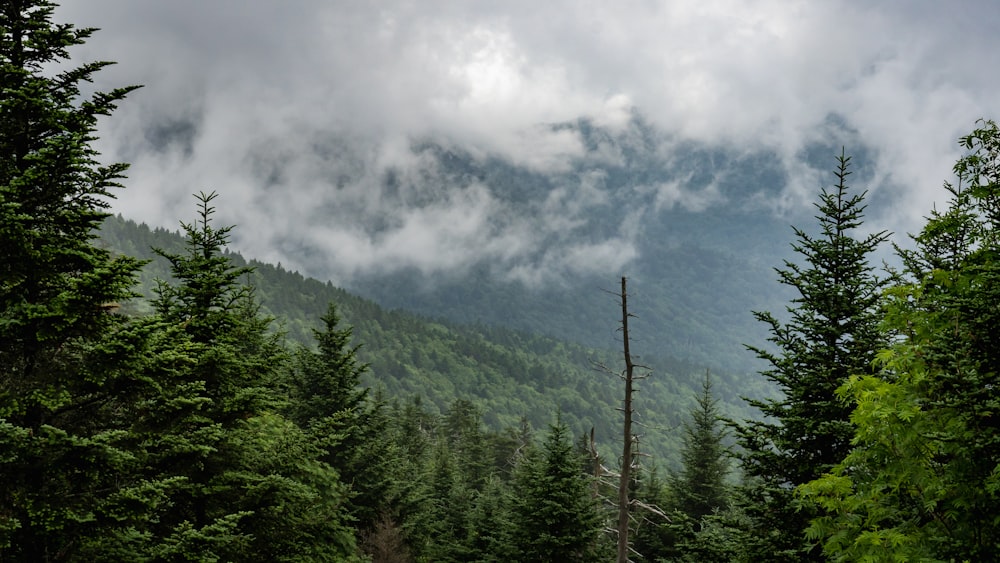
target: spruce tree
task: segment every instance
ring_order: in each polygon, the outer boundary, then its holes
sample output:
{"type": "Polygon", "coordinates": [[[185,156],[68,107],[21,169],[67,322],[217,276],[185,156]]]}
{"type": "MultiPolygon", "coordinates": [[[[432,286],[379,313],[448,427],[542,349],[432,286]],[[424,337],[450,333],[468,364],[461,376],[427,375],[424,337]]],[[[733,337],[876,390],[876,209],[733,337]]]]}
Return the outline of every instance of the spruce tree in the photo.
{"type": "Polygon", "coordinates": [[[599,555],[599,544],[602,520],[596,500],[592,495],[589,478],[580,471],[581,461],[577,455],[567,427],[560,420],[551,426],[540,450],[533,450],[520,462],[515,476],[512,518],[516,560],[547,562],[580,561],[594,561],[602,559],[599,555]]]}
{"type": "Polygon", "coordinates": [[[224,252],[232,227],[215,227],[212,223],[214,194],[199,194],[199,213],[196,222],[181,224],[187,234],[187,249],[178,255],[159,251],[170,262],[175,285],[162,284],[154,304],[159,324],[184,348],[185,361],[159,383],[158,392],[135,426],[145,437],[147,463],[153,479],[175,479],[167,500],[150,531],[150,557],[160,559],[268,561],[291,560],[333,560],[353,556],[356,551],[353,533],[346,525],[346,490],[335,469],[321,459],[325,453],[305,431],[279,413],[281,405],[277,393],[287,357],[277,334],[269,332],[270,319],[261,316],[251,288],[239,281],[250,269],[234,267],[224,252]]]}
{"type": "Polygon", "coordinates": [[[747,421],[737,428],[743,472],[749,484],[743,493],[748,502],[744,509],[754,524],[748,531],[752,560],[787,561],[822,560],[821,551],[805,540],[805,528],[815,512],[794,505],[792,490],[831,469],[850,451],[853,431],[849,419],[852,408],[836,395],[836,390],[853,375],[874,373],[873,361],[887,341],[880,329],[879,303],[884,281],[875,276],[869,258],[887,236],[884,231],[855,238],[863,223],[865,192],[853,194],[848,185],[850,158],[843,154],[837,158],[836,183],[832,190],[823,189],[817,204],[820,234],[814,237],[795,227],[797,242],[792,246],[805,263],[785,262],[785,268],[777,270],[780,282],[793,288],[798,294],[788,308],[789,319],[786,323],[763,311],[754,315],[770,327],[772,348],[749,347],[770,365],[761,374],[779,388],[783,396],[774,400],[748,401],[766,417],[760,421],[747,421]]]}
{"type": "Polygon", "coordinates": [[[728,493],[726,479],[729,469],[728,450],[724,443],[726,432],[721,423],[717,406],[717,400],[713,398],[711,381],[707,371],[702,386],[702,392],[697,398],[697,407],[690,412],[690,422],[685,422],[682,452],[682,466],[680,472],[671,481],[675,499],[673,508],[681,511],[696,522],[718,510],[725,508],[728,502],[728,493]]]}
{"type": "Polygon", "coordinates": [[[330,302],[326,314],[321,318],[323,329],[314,331],[317,350],[301,348],[290,366],[288,381],[289,400],[285,410],[290,418],[309,433],[323,452],[321,459],[336,469],[342,480],[351,486],[350,512],[362,534],[370,534],[381,514],[390,509],[391,498],[390,467],[394,457],[387,434],[388,428],[387,414],[382,403],[369,397],[368,389],[362,386],[361,377],[369,367],[357,359],[356,352],[360,346],[352,344],[352,328],[342,327],[336,305],[330,302]]]}
{"type": "Polygon", "coordinates": [[[121,502],[135,459],[121,444],[123,422],[119,416],[135,376],[126,366],[136,356],[131,338],[117,335],[126,321],[114,312],[117,304],[130,297],[138,262],[127,258],[115,259],[93,243],[95,229],[107,215],[108,201],[127,167],[123,164],[101,165],[92,146],[99,116],[108,115],[133,88],[121,88],[84,97],[80,88],[109,62],[94,62],[63,70],[71,47],[84,43],[94,31],[52,22],[54,4],[41,0],[9,0],[0,5],[0,317],[0,558],[6,561],[48,561],[73,558],[84,542],[96,542],[131,526],[142,515],[121,502]]]}

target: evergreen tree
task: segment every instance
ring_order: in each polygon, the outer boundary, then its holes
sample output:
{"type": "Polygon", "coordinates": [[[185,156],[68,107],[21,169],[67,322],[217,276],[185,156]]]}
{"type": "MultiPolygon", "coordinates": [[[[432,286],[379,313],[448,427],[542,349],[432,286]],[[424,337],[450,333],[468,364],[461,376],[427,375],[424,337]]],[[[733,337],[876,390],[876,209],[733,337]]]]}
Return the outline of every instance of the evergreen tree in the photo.
{"type": "Polygon", "coordinates": [[[469,550],[467,544],[474,532],[471,528],[470,516],[472,509],[473,492],[466,482],[466,476],[460,470],[451,450],[446,441],[441,441],[436,448],[427,478],[430,484],[429,493],[422,516],[426,521],[427,528],[424,545],[420,551],[429,561],[469,561],[469,550]]]}
{"type": "Polygon", "coordinates": [[[774,352],[758,347],[750,347],[771,366],[761,373],[784,393],[780,399],[750,402],[767,418],[737,426],[743,472],[749,484],[744,496],[750,503],[744,508],[754,524],[748,535],[752,542],[750,557],[755,560],[782,561],[821,560],[821,552],[805,541],[804,530],[815,512],[808,507],[795,507],[792,490],[829,470],[850,451],[853,432],[849,419],[851,407],[836,395],[836,390],[853,375],[874,373],[873,361],[887,341],[880,329],[878,308],[883,281],[875,277],[868,258],[886,238],[884,231],[857,238],[851,235],[862,226],[865,193],[852,194],[847,184],[850,158],[841,153],[835,173],[837,182],[832,190],[823,189],[817,204],[820,235],[815,237],[796,227],[797,243],[792,247],[806,262],[802,265],[786,261],[784,269],[778,269],[779,280],[799,292],[788,309],[790,319],[784,324],[769,313],[755,313],[757,319],[769,325],[774,352]]]}
{"type": "Polygon", "coordinates": [[[125,502],[135,458],[123,447],[120,414],[135,377],[129,368],[136,352],[131,337],[119,334],[126,321],[114,313],[116,304],[130,297],[138,262],[127,258],[115,259],[93,243],[94,232],[106,215],[107,201],[127,167],[123,164],[100,165],[92,145],[99,116],[108,115],[132,88],[121,88],[83,98],[80,86],[110,62],[95,62],[63,70],[71,47],[84,43],[94,31],[52,22],[53,3],[42,0],[11,0],[0,5],[0,298],[0,484],[0,558],[6,561],[49,561],[73,558],[84,541],[97,542],[140,521],[145,501],[125,502]]]}
{"type": "Polygon", "coordinates": [[[581,461],[576,454],[568,429],[560,420],[551,426],[541,449],[529,451],[518,467],[515,478],[513,508],[513,537],[517,560],[543,562],[592,561],[601,560],[598,552],[602,518],[592,494],[588,477],[580,472],[581,461]]]}
{"type": "Polygon", "coordinates": [[[677,542],[676,533],[671,527],[674,516],[664,517],[672,501],[669,497],[668,483],[660,477],[657,468],[647,469],[643,468],[636,473],[635,501],[650,508],[635,510],[634,530],[631,536],[634,555],[637,561],[660,561],[677,554],[675,546],[677,542]]]}
{"type": "Polygon", "coordinates": [[[473,508],[469,518],[468,561],[487,563],[498,563],[512,560],[514,550],[510,537],[511,533],[510,496],[509,486],[494,474],[486,482],[483,488],[475,495],[473,508]]]}
{"type": "Polygon", "coordinates": [[[324,329],[313,332],[318,346],[316,351],[301,348],[291,365],[289,380],[289,399],[286,411],[291,419],[310,433],[324,452],[322,459],[338,471],[342,480],[351,486],[350,512],[364,535],[378,522],[380,514],[389,509],[391,486],[389,475],[394,456],[387,437],[388,421],[382,402],[369,398],[368,389],[361,385],[361,377],[369,368],[356,358],[359,347],[351,344],[353,330],[349,327],[341,327],[336,305],[331,303],[322,319],[324,329]]]}
{"type": "Polygon", "coordinates": [[[978,129],[961,140],[968,153],[955,164],[958,186],[945,185],[952,197],[949,209],[942,213],[934,212],[916,239],[917,250],[902,252],[909,280],[890,290],[885,327],[899,336],[879,358],[880,374],[851,378],[841,392],[854,403],[855,448],[827,475],[800,488],[806,500],[820,504],[828,513],[812,522],[811,537],[822,541],[825,551],[833,560],[997,561],[1000,550],[1000,525],[995,515],[1000,496],[1000,422],[996,414],[1000,401],[1000,309],[1000,130],[993,121],[983,121],[978,129]]]}
{"type": "Polygon", "coordinates": [[[199,220],[182,224],[188,238],[185,253],[160,252],[171,264],[176,285],[161,284],[155,306],[158,321],[183,349],[187,360],[158,384],[158,392],[137,422],[135,431],[145,437],[146,461],[154,479],[175,478],[167,502],[150,531],[149,556],[158,559],[269,561],[288,560],[334,560],[355,554],[353,533],[346,525],[345,504],[347,493],[335,469],[321,459],[323,452],[314,440],[292,422],[278,414],[277,387],[287,357],[276,334],[268,333],[270,320],[261,316],[251,289],[238,282],[249,269],[234,267],[223,251],[232,227],[216,228],[211,223],[215,194],[199,194],[199,220]]]}
{"type": "Polygon", "coordinates": [[[733,536],[740,532],[727,524],[723,514],[729,515],[729,489],[726,480],[729,469],[729,452],[724,443],[727,431],[722,425],[708,372],[705,373],[701,394],[696,397],[697,406],[690,411],[690,421],[684,423],[684,431],[681,470],[669,479],[670,495],[654,471],[641,476],[636,499],[654,508],[640,520],[636,536],[635,549],[643,561],[668,561],[689,562],[730,561],[735,558],[733,536]],[[665,517],[653,512],[657,508],[668,511],[665,517]]]}
{"type": "Polygon", "coordinates": [[[289,416],[303,427],[338,412],[359,412],[363,407],[369,391],[361,385],[361,377],[369,367],[357,359],[358,347],[351,344],[353,330],[349,327],[341,328],[336,304],[330,303],[326,312],[322,318],[323,330],[313,330],[317,346],[317,351],[301,350],[291,375],[291,400],[288,408],[289,416]]]}
{"type": "Polygon", "coordinates": [[[493,470],[494,459],[490,437],[483,431],[480,411],[470,400],[456,399],[450,406],[443,420],[442,429],[448,444],[462,473],[466,478],[468,486],[478,491],[484,487],[493,470]]]}
{"type": "Polygon", "coordinates": [[[679,474],[671,480],[675,498],[674,508],[681,511],[697,522],[706,516],[726,507],[728,500],[726,480],[729,469],[728,451],[724,443],[726,431],[721,425],[716,399],[712,395],[712,383],[706,371],[701,394],[697,398],[697,407],[690,412],[690,422],[685,422],[683,444],[681,455],[683,464],[679,474]]]}

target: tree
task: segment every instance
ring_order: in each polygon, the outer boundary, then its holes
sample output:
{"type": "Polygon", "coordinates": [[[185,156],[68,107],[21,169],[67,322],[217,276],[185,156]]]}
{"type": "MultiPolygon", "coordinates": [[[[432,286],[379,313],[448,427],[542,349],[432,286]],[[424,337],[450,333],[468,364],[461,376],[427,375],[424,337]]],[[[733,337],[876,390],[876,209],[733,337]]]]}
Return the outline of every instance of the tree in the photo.
{"type": "Polygon", "coordinates": [[[69,58],[69,48],[84,43],[94,30],[52,23],[53,3],[41,0],[11,0],[0,5],[0,284],[0,489],[0,553],[5,561],[49,561],[73,557],[84,539],[92,542],[131,525],[142,513],[120,504],[135,458],[121,446],[121,421],[117,416],[134,376],[127,367],[136,350],[117,334],[127,323],[114,313],[116,304],[130,297],[138,262],[128,258],[115,259],[93,243],[94,231],[107,215],[108,201],[126,169],[126,164],[99,165],[97,152],[91,147],[99,116],[109,115],[133,87],[82,97],[80,87],[110,62],[94,62],[56,72],[69,58]]]}
{"type": "Polygon", "coordinates": [[[351,557],[356,551],[353,533],[346,524],[347,492],[335,469],[323,460],[324,450],[297,425],[281,416],[277,390],[288,358],[277,335],[269,332],[270,319],[261,316],[251,288],[238,281],[250,269],[234,267],[223,251],[232,227],[215,228],[212,224],[214,194],[200,193],[198,220],[181,224],[187,235],[185,252],[176,254],[159,251],[170,263],[176,285],[161,283],[154,304],[156,319],[182,348],[187,359],[158,383],[157,392],[136,422],[135,431],[144,437],[146,464],[153,479],[174,479],[168,500],[150,528],[149,556],[156,559],[227,560],[331,560],[351,557]]]}
{"type": "Polygon", "coordinates": [[[674,517],[667,517],[666,512],[671,502],[667,482],[659,476],[658,471],[655,466],[648,470],[644,468],[635,473],[634,502],[649,508],[643,511],[637,511],[633,526],[631,546],[636,561],[654,561],[669,560],[668,557],[677,554],[676,546],[677,540],[675,531],[671,527],[674,517]]]}
{"type": "Polygon", "coordinates": [[[330,303],[322,320],[324,329],[313,331],[318,346],[316,350],[301,348],[291,364],[288,377],[289,399],[285,410],[289,418],[308,431],[323,451],[322,460],[337,470],[342,480],[351,486],[350,511],[362,533],[375,526],[381,513],[388,509],[390,490],[388,465],[393,461],[386,435],[388,423],[383,403],[369,398],[368,389],[361,385],[361,377],[368,369],[368,365],[360,362],[356,354],[360,346],[352,344],[353,328],[340,326],[340,318],[335,303],[330,303]]]}
{"type": "Polygon", "coordinates": [[[304,427],[338,412],[355,413],[363,408],[369,390],[361,386],[361,377],[369,367],[357,359],[358,347],[351,344],[353,329],[349,327],[340,327],[340,317],[335,304],[331,302],[322,318],[323,330],[313,330],[318,350],[301,350],[290,376],[291,399],[288,409],[290,417],[304,427]]]}
{"type": "Polygon", "coordinates": [[[511,530],[510,501],[509,485],[493,474],[475,496],[473,508],[470,516],[469,561],[498,563],[512,560],[514,548],[510,539],[511,530]]]}
{"type": "Polygon", "coordinates": [[[898,338],[878,357],[878,374],[853,376],[840,391],[854,405],[855,447],[828,474],[800,488],[804,500],[821,505],[827,513],[814,520],[809,532],[835,561],[887,559],[995,561],[1000,548],[1000,527],[995,508],[1000,500],[1000,420],[997,416],[1000,384],[1000,312],[997,308],[1000,290],[1000,132],[994,121],[982,121],[975,131],[960,141],[967,153],[955,165],[958,186],[944,185],[952,197],[948,210],[933,213],[916,239],[916,251],[902,251],[908,279],[889,290],[885,327],[898,338]]]}
{"type": "Polygon", "coordinates": [[[634,412],[633,401],[633,394],[635,378],[635,366],[630,352],[629,319],[632,315],[628,312],[627,301],[627,278],[622,276],[619,296],[622,314],[621,327],[623,342],[623,356],[625,367],[622,376],[625,386],[622,411],[624,416],[623,425],[622,465],[620,472],[618,494],[617,551],[617,563],[627,563],[629,559],[629,537],[631,503],[629,497],[629,490],[632,485],[631,473],[634,463],[633,445],[635,438],[632,429],[632,420],[634,412]]]}
{"type": "Polygon", "coordinates": [[[512,537],[517,552],[516,559],[523,561],[598,561],[598,542],[602,526],[602,519],[595,500],[591,494],[589,480],[580,470],[581,462],[576,454],[568,429],[560,420],[550,426],[542,449],[529,451],[516,470],[512,511],[512,537]]]}
{"type": "Polygon", "coordinates": [[[822,189],[817,207],[820,235],[815,237],[796,227],[794,249],[805,261],[804,266],[786,261],[784,269],[778,269],[779,281],[799,292],[788,309],[790,319],[784,324],[767,312],[754,313],[757,318],[769,326],[775,352],[761,347],[749,347],[770,365],[762,374],[782,391],[782,398],[748,402],[767,418],[757,421],[748,421],[736,428],[743,470],[749,485],[743,496],[750,501],[745,510],[754,523],[748,537],[757,539],[750,555],[758,560],[781,561],[820,560],[821,552],[805,541],[804,530],[815,513],[810,507],[795,506],[792,490],[829,470],[850,452],[853,429],[849,421],[851,409],[835,392],[852,375],[873,373],[875,356],[886,344],[886,335],[880,330],[879,301],[885,281],[876,277],[868,259],[888,235],[884,231],[857,238],[852,235],[862,226],[865,192],[853,195],[847,184],[850,160],[842,151],[835,174],[837,182],[832,190],[822,189]]]}
{"type": "Polygon", "coordinates": [[[684,513],[696,522],[718,510],[725,508],[728,502],[728,490],[726,479],[729,469],[728,450],[724,443],[726,431],[721,425],[716,399],[712,395],[712,384],[707,371],[702,386],[702,393],[697,398],[697,407],[690,412],[690,422],[685,422],[683,444],[681,455],[683,464],[679,474],[671,480],[675,498],[674,508],[684,513]]]}

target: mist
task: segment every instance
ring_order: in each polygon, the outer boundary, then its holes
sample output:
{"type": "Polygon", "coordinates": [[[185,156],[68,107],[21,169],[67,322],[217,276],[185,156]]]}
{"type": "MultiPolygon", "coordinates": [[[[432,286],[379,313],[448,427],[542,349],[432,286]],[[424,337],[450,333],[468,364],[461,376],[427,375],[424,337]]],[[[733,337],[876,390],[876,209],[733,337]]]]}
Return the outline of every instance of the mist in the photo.
{"type": "Polygon", "coordinates": [[[113,60],[119,63],[99,74],[96,89],[143,83],[102,126],[98,146],[107,160],[131,162],[127,189],[117,194],[113,209],[129,218],[171,228],[194,215],[193,192],[217,190],[219,221],[238,224],[234,247],[254,257],[342,283],[362,274],[411,269],[430,275],[456,273],[487,262],[503,277],[532,284],[593,271],[619,271],[642,255],[643,226],[673,211],[710,214],[740,199],[761,214],[807,213],[820,187],[828,184],[838,148],[861,154],[857,180],[873,197],[867,220],[878,230],[912,232],[944,193],[940,188],[959,153],[956,139],[973,129],[977,118],[995,116],[1000,77],[982,69],[984,55],[997,50],[1000,8],[991,2],[909,3],[733,1],[673,2],[506,2],[491,6],[462,2],[214,1],[92,0],[66,3],[55,16],[80,26],[101,28],[87,44],[71,52],[75,60],[113,60]],[[780,172],[784,183],[742,194],[721,187],[743,172],[732,164],[765,155],[780,172]],[[692,145],[730,157],[681,174],[678,155],[692,145]],[[665,170],[662,180],[619,180],[638,161],[647,170],[665,170]],[[830,153],[827,167],[810,156],[817,148],[830,153]]]}

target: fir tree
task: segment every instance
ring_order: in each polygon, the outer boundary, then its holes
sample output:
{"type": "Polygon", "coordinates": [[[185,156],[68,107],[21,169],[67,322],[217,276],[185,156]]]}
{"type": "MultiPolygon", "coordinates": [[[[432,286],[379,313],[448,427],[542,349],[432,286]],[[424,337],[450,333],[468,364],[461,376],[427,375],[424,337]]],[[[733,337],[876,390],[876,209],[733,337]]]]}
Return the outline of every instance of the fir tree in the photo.
{"type": "Polygon", "coordinates": [[[717,406],[717,400],[713,398],[711,379],[706,371],[701,393],[697,398],[697,407],[690,412],[690,422],[685,422],[682,452],[682,467],[679,474],[671,480],[675,499],[673,508],[681,511],[696,522],[718,510],[725,508],[728,502],[728,493],[726,479],[729,469],[728,451],[724,443],[726,431],[722,427],[717,406]]]}
{"type": "Polygon", "coordinates": [[[837,182],[832,190],[823,189],[817,204],[820,235],[815,237],[796,227],[797,242],[792,247],[805,260],[802,265],[786,261],[784,269],[777,269],[780,281],[799,293],[788,309],[790,319],[784,324],[769,313],[755,313],[756,317],[770,327],[773,352],[761,347],[751,347],[770,367],[761,374],[776,385],[784,396],[775,400],[749,401],[767,418],[748,422],[737,428],[743,471],[750,485],[743,493],[749,502],[745,508],[754,525],[747,536],[753,540],[751,557],[756,560],[783,561],[821,560],[820,551],[805,540],[804,531],[814,511],[794,506],[792,490],[829,470],[850,452],[853,429],[849,420],[851,408],[835,394],[837,389],[853,375],[874,373],[873,361],[887,341],[879,326],[879,299],[885,282],[875,277],[869,258],[887,236],[883,231],[858,238],[852,235],[862,227],[865,193],[852,194],[848,186],[850,158],[841,153],[835,173],[837,182]]]}
{"type": "Polygon", "coordinates": [[[10,0],[0,6],[0,290],[0,483],[0,558],[6,561],[49,561],[74,557],[84,541],[99,542],[141,520],[143,502],[123,503],[135,459],[122,445],[120,413],[135,376],[128,367],[136,352],[130,338],[118,335],[126,321],[114,313],[116,304],[130,297],[138,262],[127,258],[115,259],[93,243],[94,232],[106,215],[107,202],[127,167],[123,164],[100,165],[92,145],[99,116],[108,115],[133,88],[121,88],[83,98],[80,87],[110,62],[95,62],[56,72],[69,58],[69,48],[84,43],[94,31],[52,22],[53,3],[41,0],[10,0]]]}
{"type": "Polygon", "coordinates": [[[551,426],[541,449],[531,451],[520,463],[516,473],[513,506],[513,537],[517,560],[547,562],[580,561],[593,561],[601,559],[598,553],[602,519],[590,487],[589,478],[580,472],[581,461],[576,454],[568,429],[561,421],[551,426]]]}
{"type": "Polygon", "coordinates": [[[269,333],[269,319],[260,315],[252,290],[238,281],[249,269],[234,267],[224,251],[232,227],[215,228],[212,224],[214,194],[201,194],[197,222],[181,224],[188,235],[186,252],[178,254],[160,252],[171,264],[176,285],[161,284],[155,304],[156,318],[184,349],[187,361],[162,381],[146,412],[135,426],[146,438],[147,463],[156,479],[175,478],[175,485],[169,492],[169,503],[157,514],[156,525],[151,528],[150,556],[158,559],[237,560],[330,560],[352,556],[356,550],[352,531],[346,525],[346,491],[335,469],[321,459],[325,452],[299,427],[279,414],[278,381],[287,359],[277,335],[269,333]]]}
{"type": "Polygon", "coordinates": [[[291,366],[289,378],[289,401],[285,410],[290,418],[310,433],[324,452],[322,459],[336,469],[345,483],[350,484],[352,492],[350,508],[359,528],[365,533],[376,524],[380,514],[389,509],[391,485],[388,481],[393,456],[386,438],[388,422],[383,403],[369,398],[368,389],[361,385],[361,377],[369,368],[355,356],[359,346],[352,345],[352,328],[341,327],[336,305],[331,303],[322,319],[324,329],[313,332],[318,345],[316,350],[300,349],[291,366]]]}

